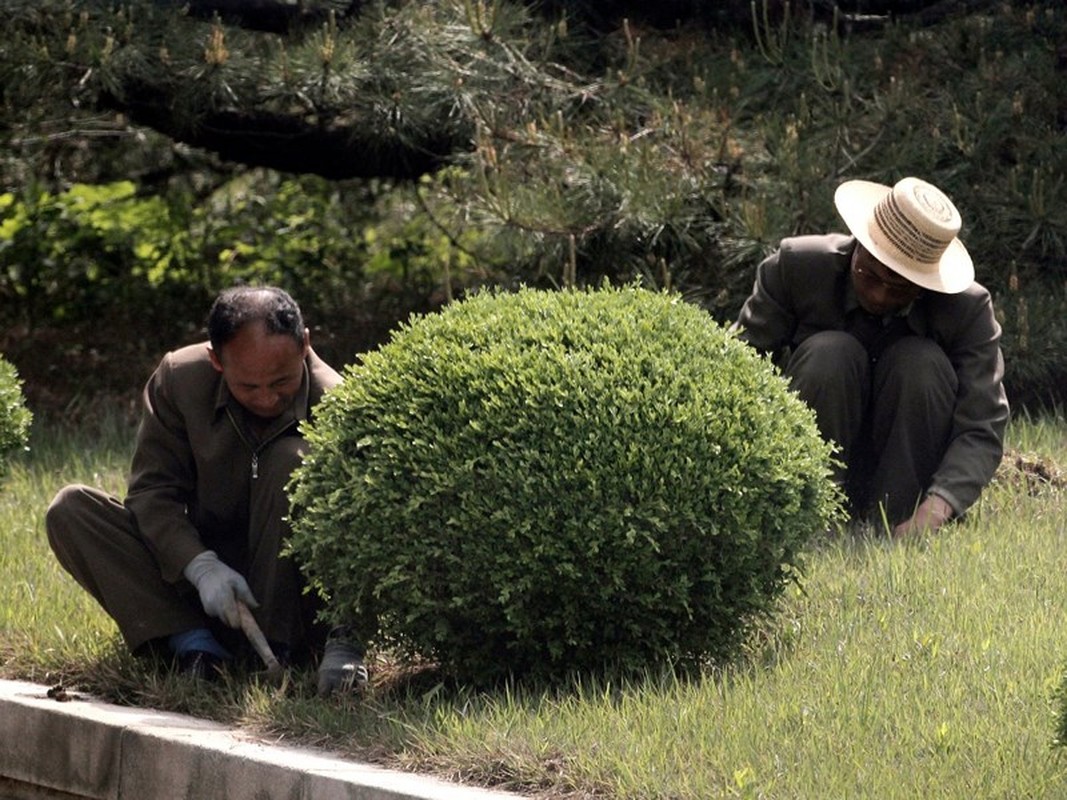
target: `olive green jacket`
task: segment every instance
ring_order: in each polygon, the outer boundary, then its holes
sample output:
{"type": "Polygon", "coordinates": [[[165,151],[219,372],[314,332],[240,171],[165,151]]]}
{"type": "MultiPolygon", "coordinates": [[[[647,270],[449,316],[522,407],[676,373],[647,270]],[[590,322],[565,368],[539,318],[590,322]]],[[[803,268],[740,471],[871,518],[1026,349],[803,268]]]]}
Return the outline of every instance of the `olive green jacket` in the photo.
{"type": "Polygon", "coordinates": [[[270,445],[281,437],[300,436],[298,424],[311,418],[312,410],[326,392],[341,381],[339,374],[312,352],[306,357],[304,378],[291,410],[274,421],[261,437],[255,437],[244,423],[245,411],[232,397],[222,376],[210,362],[206,341],[170,352],[163,358],[144,388],[142,421],[139,428],[125,503],[158,561],[165,579],[172,582],[181,578],[183,567],[204,549],[201,531],[246,537],[251,481],[256,478],[260,458],[270,458],[270,445]]]}
{"type": "MultiPolygon", "coordinates": [[[[1003,454],[1003,437],[1010,409],[1002,383],[1004,364],[999,344],[1001,329],[995,317],[989,292],[976,282],[963,292],[953,295],[924,291],[906,312],[905,318],[912,334],[932,339],[945,351],[959,381],[950,442],[927,490],[945,498],[959,515],[972,505],[991,479],[1003,454]]],[[[783,240],[779,249],[758,266],[753,292],[742,308],[736,325],[742,339],[777,359],[816,332],[845,329],[846,314],[856,303],[849,276],[851,255],[856,244],[855,237],[838,234],[803,236],[783,240]]]]}

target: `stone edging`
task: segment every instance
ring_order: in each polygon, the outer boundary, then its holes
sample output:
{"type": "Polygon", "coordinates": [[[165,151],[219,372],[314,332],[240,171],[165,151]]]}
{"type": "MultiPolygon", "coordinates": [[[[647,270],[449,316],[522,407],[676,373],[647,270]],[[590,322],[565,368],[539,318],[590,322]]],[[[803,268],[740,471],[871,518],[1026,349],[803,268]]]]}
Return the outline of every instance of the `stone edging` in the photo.
{"type": "Polygon", "coordinates": [[[0,681],[0,780],[42,789],[41,798],[56,792],[97,800],[140,800],[192,798],[199,800],[406,800],[518,800],[520,795],[462,786],[433,778],[390,770],[333,757],[319,751],[268,744],[229,727],[183,715],[111,705],[79,694],[65,703],[49,697],[46,687],[26,682],[0,681]]]}

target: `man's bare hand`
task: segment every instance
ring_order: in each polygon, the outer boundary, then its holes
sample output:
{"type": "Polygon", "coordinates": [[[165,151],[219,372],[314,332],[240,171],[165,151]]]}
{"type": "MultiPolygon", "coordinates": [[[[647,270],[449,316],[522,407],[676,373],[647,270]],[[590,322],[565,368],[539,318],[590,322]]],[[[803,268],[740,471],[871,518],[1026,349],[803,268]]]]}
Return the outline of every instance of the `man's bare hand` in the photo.
{"type": "Polygon", "coordinates": [[[947,501],[935,494],[930,494],[920,503],[912,517],[894,527],[893,532],[893,538],[902,538],[919,533],[935,531],[952,518],[953,510],[947,501]]]}

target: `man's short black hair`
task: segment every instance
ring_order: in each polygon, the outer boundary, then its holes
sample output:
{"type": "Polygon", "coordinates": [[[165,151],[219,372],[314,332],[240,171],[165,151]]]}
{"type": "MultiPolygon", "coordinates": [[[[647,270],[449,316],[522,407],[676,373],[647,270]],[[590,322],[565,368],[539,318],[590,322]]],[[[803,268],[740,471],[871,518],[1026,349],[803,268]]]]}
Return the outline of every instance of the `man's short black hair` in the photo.
{"type": "Polygon", "coordinates": [[[238,286],[222,291],[215,300],[208,315],[207,326],[209,340],[216,353],[220,353],[223,346],[234,338],[245,325],[261,321],[270,334],[290,335],[299,345],[303,345],[305,328],[301,312],[297,304],[287,292],[277,287],[238,286]]]}

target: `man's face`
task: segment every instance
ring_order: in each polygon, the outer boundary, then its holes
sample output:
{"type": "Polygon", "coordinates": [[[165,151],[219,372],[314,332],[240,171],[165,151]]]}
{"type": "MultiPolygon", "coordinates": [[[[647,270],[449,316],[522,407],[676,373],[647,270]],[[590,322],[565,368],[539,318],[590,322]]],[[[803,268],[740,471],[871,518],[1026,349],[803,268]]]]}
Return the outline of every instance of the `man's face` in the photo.
{"type": "Polygon", "coordinates": [[[263,323],[253,323],[240,329],[234,338],[223,346],[220,353],[210,350],[211,361],[216,370],[221,373],[233,397],[253,415],[264,420],[275,419],[289,409],[301,385],[304,372],[304,361],[309,349],[309,337],[305,329],[303,344],[299,344],[289,335],[268,333],[263,323]]]}
{"type": "Polygon", "coordinates": [[[921,295],[921,287],[905,279],[878,260],[858,242],[851,261],[851,271],[852,281],[859,304],[866,311],[877,316],[882,316],[900,311],[921,295]]]}

